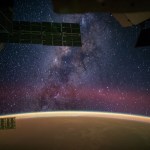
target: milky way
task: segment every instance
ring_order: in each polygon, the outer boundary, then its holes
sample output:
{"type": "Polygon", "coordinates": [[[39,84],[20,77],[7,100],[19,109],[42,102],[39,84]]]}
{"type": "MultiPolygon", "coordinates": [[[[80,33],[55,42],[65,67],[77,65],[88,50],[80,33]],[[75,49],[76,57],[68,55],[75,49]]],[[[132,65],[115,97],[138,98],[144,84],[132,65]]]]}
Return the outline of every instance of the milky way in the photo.
{"type": "Polygon", "coordinates": [[[128,113],[144,115],[150,116],[150,47],[134,49],[134,47],[140,31],[140,26],[137,26],[123,29],[110,13],[98,13],[76,14],[69,15],[55,14],[52,9],[52,3],[48,0],[36,0],[32,1],[28,0],[15,0],[14,16],[14,20],[25,21],[35,21],[39,22],[43,21],[52,22],[61,22],[80,23],[81,27],[82,41],[83,44],[81,48],[45,46],[40,45],[10,44],[5,45],[5,49],[0,54],[0,109],[0,114],[41,111],[66,110],[85,110],[102,111],[128,113]]]}

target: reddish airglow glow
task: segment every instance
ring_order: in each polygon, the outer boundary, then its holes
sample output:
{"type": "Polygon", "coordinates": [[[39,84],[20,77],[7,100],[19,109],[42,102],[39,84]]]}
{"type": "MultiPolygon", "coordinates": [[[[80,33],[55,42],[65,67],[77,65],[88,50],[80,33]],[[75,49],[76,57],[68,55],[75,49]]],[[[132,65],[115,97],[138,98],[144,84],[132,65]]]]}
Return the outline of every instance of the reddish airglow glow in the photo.
{"type": "Polygon", "coordinates": [[[76,100],[80,101],[82,106],[82,102],[86,103],[86,102],[93,105],[100,105],[98,106],[105,105],[109,105],[113,106],[114,110],[122,112],[122,111],[125,112],[126,110],[132,112],[141,112],[144,110],[142,109],[147,109],[149,112],[150,104],[150,93],[146,92],[142,92],[122,90],[118,89],[102,88],[81,87],[75,87],[71,85],[67,85],[62,87],[55,85],[51,86],[45,87],[39,91],[31,89],[27,89],[19,86],[14,88],[11,87],[1,90],[0,96],[0,100],[4,100],[4,102],[7,102],[7,100],[12,101],[19,99],[20,103],[21,103],[21,99],[26,97],[27,95],[27,99],[29,96],[31,100],[38,99],[44,99],[51,100],[56,99],[59,101],[66,99],[67,100],[76,101],[76,100]],[[16,99],[11,100],[11,97],[14,97],[14,94],[16,99]]]}
{"type": "Polygon", "coordinates": [[[116,103],[129,101],[129,103],[137,103],[142,101],[142,104],[144,100],[144,102],[150,104],[150,93],[142,92],[131,91],[127,91],[111,89],[106,89],[108,88],[103,89],[95,88],[83,87],[79,87],[77,88],[69,85],[64,88],[59,88],[56,86],[51,87],[43,89],[41,96],[47,96],[51,98],[51,97],[55,95],[59,92],[59,98],[64,97],[62,98],[71,99],[75,99],[77,98],[81,100],[85,100],[89,99],[95,101],[111,101],[116,102],[116,103]]]}

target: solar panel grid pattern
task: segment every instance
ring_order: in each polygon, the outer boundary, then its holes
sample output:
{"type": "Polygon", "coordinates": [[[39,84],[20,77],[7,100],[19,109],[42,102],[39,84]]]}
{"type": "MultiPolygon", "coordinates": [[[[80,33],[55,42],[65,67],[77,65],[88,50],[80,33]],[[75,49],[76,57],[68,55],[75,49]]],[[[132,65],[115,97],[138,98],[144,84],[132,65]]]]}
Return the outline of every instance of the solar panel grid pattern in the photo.
{"type": "Polygon", "coordinates": [[[13,22],[13,29],[12,33],[5,33],[7,32],[0,33],[0,40],[1,42],[14,43],[22,43],[39,44],[57,46],[80,46],[82,45],[81,42],[80,25],[79,24],[67,23],[52,23],[44,22],[40,23],[34,22],[13,22]]]}

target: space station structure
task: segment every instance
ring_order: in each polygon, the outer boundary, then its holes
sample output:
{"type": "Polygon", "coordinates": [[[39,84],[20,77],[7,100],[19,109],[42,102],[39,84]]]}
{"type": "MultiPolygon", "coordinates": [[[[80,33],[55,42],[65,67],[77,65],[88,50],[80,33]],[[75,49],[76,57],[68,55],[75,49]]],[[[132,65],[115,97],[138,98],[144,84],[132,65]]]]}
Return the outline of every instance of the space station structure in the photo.
{"type": "Polygon", "coordinates": [[[82,46],[81,39],[80,29],[80,25],[76,23],[64,23],[44,22],[37,22],[17,21],[13,21],[12,19],[13,9],[13,0],[2,0],[2,5],[0,5],[0,43],[16,43],[35,44],[39,44],[51,46],[73,46],[78,47],[82,46]]]}
{"type": "MultiPolygon", "coordinates": [[[[111,13],[114,18],[119,22],[122,27],[128,27],[137,25],[141,25],[145,24],[145,22],[149,21],[150,23],[150,0],[52,0],[53,2],[54,7],[53,7],[55,12],[57,13],[70,14],[79,13],[100,12],[104,12],[111,13]]],[[[146,28],[144,27],[141,28],[141,32],[138,38],[138,40],[134,47],[137,47],[150,46],[150,26],[146,28]]]]}
{"type": "MultiPolygon", "coordinates": [[[[4,43],[16,43],[35,44],[39,44],[53,46],[73,46],[78,47],[82,46],[80,27],[80,25],[75,23],[65,23],[43,22],[33,22],[15,21],[12,19],[13,9],[13,0],[1,0],[0,3],[0,51],[4,47],[4,43]]],[[[70,13],[74,14],[78,13],[97,12],[104,12],[111,13],[114,18],[119,22],[122,27],[128,27],[145,23],[150,17],[150,0],[141,0],[137,1],[129,0],[52,0],[53,4],[54,11],[57,13],[61,13],[66,14],[70,13]]],[[[150,46],[150,27],[146,28],[141,28],[141,32],[139,36],[138,40],[136,44],[136,47],[146,46],[150,46]]]]}
{"type": "Polygon", "coordinates": [[[16,127],[16,118],[14,117],[5,118],[7,117],[3,118],[5,117],[1,118],[0,119],[0,130],[6,130],[15,129],[16,127]]]}
{"type": "Polygon", "coordinates": [[[6,32],[3,30],[4,31],[0,33],[0,41],[4,43],[18,43],[35,44],[39,44],[55,46],[81,46],[81,42],[80,27],[78,24],[66,23],[55,23],[41,22],[43,23],[37,22],[29,22],[17,21],[13,21],[12,26],[12,31],[8,32],[6,32]]]}
{"type": "Polygon", "coordinates": [[[65,14],[72,13],[72,14],[77,13],[97,12],[108,12],[112,14],[120,24],[124,27],[126,27],[139,24],[145,20],[150,19],[150,1],[148,0],[106,0],[52,0],[53,2],[54,7],[54,11],[57,13],[61,13],[65,14]]]}

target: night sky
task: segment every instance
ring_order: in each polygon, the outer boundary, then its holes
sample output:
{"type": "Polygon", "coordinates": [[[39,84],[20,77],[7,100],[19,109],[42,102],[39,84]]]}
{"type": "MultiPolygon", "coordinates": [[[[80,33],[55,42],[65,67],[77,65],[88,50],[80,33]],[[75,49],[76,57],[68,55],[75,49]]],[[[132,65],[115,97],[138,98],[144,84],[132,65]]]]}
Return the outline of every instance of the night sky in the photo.
{"type": "Polygon", "coordinates": [[[71,47],[48,46],[25,44],[6,44],[4,50],[0,52],[0,114],[6,114],[30,112],[66,110],[75,110],[109,112],[115,112],[150,116],[150,47],[138,48],[134,48],[141,29],[141,26],[136,26],[123,29],[110,13],[98,13],[76,14],[71,15],[55,14],[52,8],[52,3],[48,0],[15,0],[14,13],[13,19],[18,21],[53,22],[57,22],[80,23],[81,28],[83,48],[71,47]]]}

